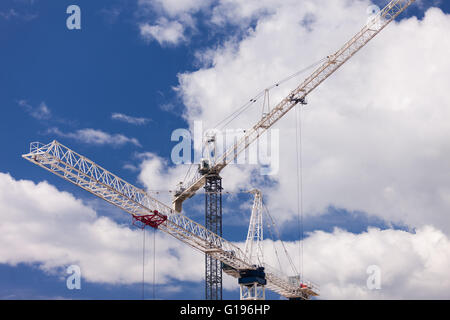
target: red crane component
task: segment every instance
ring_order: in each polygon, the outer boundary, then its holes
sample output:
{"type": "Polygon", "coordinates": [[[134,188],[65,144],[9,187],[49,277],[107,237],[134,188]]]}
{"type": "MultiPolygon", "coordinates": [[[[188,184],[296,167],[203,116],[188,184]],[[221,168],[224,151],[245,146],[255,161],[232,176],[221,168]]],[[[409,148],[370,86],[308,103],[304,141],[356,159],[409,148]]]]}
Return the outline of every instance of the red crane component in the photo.
{"type": "Polygon", "coordinates": [[[159,225],[163,223],[167,220],[167,216],[160,213],[156,210],[155,211],[154,209],[153,214],[145,215],[133,215],[133,225],[142,229],[144,229],[146,225],[154,228],[157,229],[159,225]]]}

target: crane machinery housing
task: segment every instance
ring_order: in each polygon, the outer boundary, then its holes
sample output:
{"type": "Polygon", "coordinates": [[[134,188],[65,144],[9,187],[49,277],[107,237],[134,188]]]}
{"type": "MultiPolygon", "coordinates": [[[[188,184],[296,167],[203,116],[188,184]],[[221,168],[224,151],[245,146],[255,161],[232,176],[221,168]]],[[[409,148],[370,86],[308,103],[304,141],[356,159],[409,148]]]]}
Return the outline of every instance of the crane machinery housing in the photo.
{"type": "Polygon", "coordinates": [[[205,297],[212,300],[222,298],[222,270],[227,274],[239,279],[241,299],[264,299],[265,287],[289,299],[308,299],[319,294],[318,286],[296,275],[289,277],[264,263],[260,245],[262,240],[261,204],[262,198],[260,191],[254,190],[255,198],[246,243],[244,251],[222,237],[222,184],[221,171],[295,106],[306,104],[306,97],[325,80],[335,72],[416,0],[392,0],[340,49],[326,58],[325,62],[321,65],[296,88],[273,108],[266,113],[235,143],[213,161],[203,161],[198,170],[176,193],[171,207],[150,196],[145,190],[134,186],[55,140],[47,144],[32,143],[29,153],[22,155],[25,159],[84,189],[130,214],[136,220],[146,225],[157,228],[205,254],[205,297]],[[205,190],[205,227],[181,214],[183,202],[194,195],[203,186],[205,190]]]}

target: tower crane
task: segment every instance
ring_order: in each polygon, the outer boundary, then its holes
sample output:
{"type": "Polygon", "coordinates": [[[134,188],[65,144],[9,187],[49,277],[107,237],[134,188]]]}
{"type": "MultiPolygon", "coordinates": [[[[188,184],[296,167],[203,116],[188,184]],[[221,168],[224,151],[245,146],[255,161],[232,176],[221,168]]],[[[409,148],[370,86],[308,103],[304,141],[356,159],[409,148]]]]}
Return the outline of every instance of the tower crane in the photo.
{"type": "Polygon", "coordinates": [[[265,286],[277,293],[287,298],[299,299],[308,299],[319,294],[318,287],[311,282],[302,281],[308,285],[300,286],[289,277],[274,268],[264,264],[255,265],[245,252],[235,245],[209,230],[200,224],[179,213],[151,196],[143,190],[129,183],[103,168],[92,161],[54,140],[48,144],[44,144],[37,142],[31,143],[29,153],[23,155],[22,157],[106,201],[118,207],[131,215],[136,222],[161,230],[190,246],[212,257],[223,264],[228,274],[239,279],[246,277],[241,274],[245,272],[249,273],[264,268],[265,286]]]}
{"type": "MultiPolygon", "coordinates": [[[[205,227],[222,236],[222,180],[220,173],[226,166],[236,160],[239,155],[294,107],[298,105],[305,105],[307,96],[324,81],[334,73],[399,15],[411,5],[416,0],[392,0],[376,15],[370,19],[363,28],[337,51],[326,58],[325,62],[321,65],[296,88],[267,113],[263,113],[262,117],[237,141],[220,156],[208,161],[202,160],[198,171],[190,178],[186,184],[181,183],[173,199],[172,205],[175,211],[181,212],[183,202],[194,195],[203,186],[205,190],[205,227]]],[[[219,260],[215,261],[213,257],[206,255],[205,260],[205,290],[207,299],[220,299],[222,290],[222,280],[219,260]]],[[[210,137],[209,142],[215,142],[210,137]]]]}
{"type": "MultiPolygon", "coordinates": [[[[288,277],[275,269],[248,256],[254,254],[250,242],[246,242],[245,252],[235,245],[222,237],[222,190],[220,172],[251,144],[295,106],[306,104],[306,96],[337,70],[416,0],[392,0],[337,52],[327,57],[326,61],[271,110],[263,115],[255,125],[246,131],[245,135],[213,162],[202,163],[195,177],[176,193],[171,207],[150,196],[147,192],[134,186],[81,155],[66,147],[55,140],[47,144],[31,143],[30,152],[22,156],[33,163],[82,188],[131,214],[134,220],[162,231],[204,253],[206,258],[206,299],[222,299],[222,268],[228,274],[239,279],[242,285],[241,290],[250,288],[252,279],[254,285],[270,289],[287,298],[298,299],[308,299],[319,294],[317,285],[298,277],[288,277]],[[203,226],[181,214],[183,202],[194,195],[203,186],[205,190],[206,224],[203,226]]],[[[258,216],[250,225],[247,239],[262,239],[262,234],[258,235],[258,216]]],[[[260,197],[256,191],[254,209],[257,210],[260,197]]],[[[250,293],[250,298],[257,298],[255,294],[250,293]]]]}

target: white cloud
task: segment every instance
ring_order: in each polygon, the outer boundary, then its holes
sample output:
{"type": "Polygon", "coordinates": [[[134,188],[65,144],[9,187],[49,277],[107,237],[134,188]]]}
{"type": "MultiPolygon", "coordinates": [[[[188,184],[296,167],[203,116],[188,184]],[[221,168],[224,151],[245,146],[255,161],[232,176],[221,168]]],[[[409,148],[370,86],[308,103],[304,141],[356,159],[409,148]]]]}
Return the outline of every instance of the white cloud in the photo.
{"type": "Polygon", "coordinates": [[[22,99],[18,101],[17,100],[18,105],[24,109],[29,115],[36,119],[41,120],[46,120],[50,119],[52,115],[51,111],[45,102],[41,102],[38,107],[34,107],[27,102],[27,100],[22,99]]]}
{"type": "Polygon", "coordinates": [[[169,161],[163,159],[152,153],[144,153],[139,155],[141,162],[139,166],[139,173],[138,180],[150,191],[155,191],[162,192],[160,195],[162,202],[169,204],[171,203],[171,197],[173,195],[166,191],[174,191],[179,182],[182,181],[188,168],[187,164],[174,167],[169,165],[169,161]]]}
{"type": "MultiPolygon", "coordinates": [[[[228,26],[238,27],[233,32],[232,38],[238,30],[246,30],[252,22],[264,19],[274,14],[281,9],[289,8],[293,10],[298,10],[299,8],[303,11],[315,10],[316,6],[312,6],[310,1],[304,1],[287,0],[283,1],[275,0],[219,0],[215,1],[211,0],[139,0],[137,15],[143,22],[140,23],[140,27],[141,35],[148,40],[161,38],[157,41],[164,45],[170,44],[176,45],[190,40],[190,35],[197,32],[197,26],[200,22],[198,16],[201,16],[201,22],[209,28],[208,33],[211,34],[217,31],[221,32],[228,26]],[[163,41],[163,39],[173,39],[175,33],[177,41],[163,41]],[[165,29],[170,36],[163,36],[165,29]]],[[[442,0],[434,0],[432,4],[417,0],[415,5],[422,9],[439,4],[442,0]]],[[[366,0],[353,0],[356,2],[363,3],[366,7],[373,3],[366,0]]],[[[332,10],[323,10],[330,3],[325,3],[325,6],[321,4],[320,8],[324,11],[332,13],[332,10]]],[[[313,22],[308,18],[299,23],[313,22]]],[[[303,12],[298,13],[302,16],[303,12]]]]}
{"type": "MultiPolygon", "coordinates": [[[[116,284],[140,283],[142,274],[142,231],[118,224],[106,217],[99,217],[94,210],[69,193],[60,191],[46,182],[36,184],[27,180],[16,180],[8,174],[0,173],[0,263],[15,265],[21,263],[32,264],[46,272],[66,277],[65,267],[74,263],[81,267],[82,281],[116,284]]],[[[304,277],[321,285],[322,299],[340,299],[381,298],[394,299],[417,298],[434,299],[449,298],[450,281],[447,276],[450,259],[450,240],[441,231],[429,226],[418,229],[415,234],[397,230],[385,230],[371,229],[367,232],[357,235],[336,229],[333,233],[314,232],[304,242],[304,277]],[[366,288],[367,270],[368,265],[378,265],[381,270],[381,291],[371,291],[366,288]]],[[[156,280],[158,284],[170,284],[174,281],[203,282],[203,255],[170,236],[156,232],[156,280]]],[[[278,264],[271,240],[265,240],[265,260],[275,268],[278,264]]],[[[146,282],[151,283],[152,275],[153,256],[150,249],[146,256],[146,282]]],[[[286,247],[294,262],[298,262],[298,243],[286,242],[286,247]]],[[[237,291],[237,281],[225,275],[224,284],[227,289],[237,291]]],[[[285,274],[292,274],[284,255],[278,254],[285,274]]],[[[151,248],[153,237],[147,234],[147,248],[151,248]]],[[[275,244],[280,251],[280,243],[275,244]]]]}
{"type": "Polygon", "coordinates": [[[121,134],[110,134],[101,130],[88,128],[84,129],[77,130],[76,132],[65,133],[61,131],[57,128],[50,128],[47,133],[50,134],[55,134],[59,136],[76,140],[87,144],[102,145],[109,145],[119,147],[129,143],[139,147],[142,146],[136,138],[130,138],[125,136],[121,134]]]}
{"type": "Polygon", "coordinates": [[[168,45],[176,45],[185,40],[184,31],[184,26],[180,23],[176,21],[169,21],[164,18],[160,18],[162,19],[157,20],[155,25],[151,25],[147,23],[139,25],[141,36],[145,39],[150,41],[155,39],[161,46],[168,45]]]}
{"type": "Polygon", "coordinates": [[[209,0],[139,0],[138,5],[143,9],[151,10],[156,11],[162,14],[168,15],[170,17],[178,17],[186,13],[194,13],[208,6],[213,1],[209,0]]]}
{"type": "Polygon", "coordinates": [[[147,124],[150,120],[151,119],[140,117],[135,117],[127,115],[120,113],[113,113],[111,116],[112,119],[124,122],[135,125],[143,125],[147,124]]]}
{"type": "MultiPolygon", "coordinates": [[[[450,102],[447,88],[450,63],[446,53],[450,51],[450,44],[446,35],[450,28],[450,17],[434,7],[427,12],[422,22],[412,18],[393,23],[309,97],[309,104],[303,112],[304,206],[306,214],[320,214],[330,205],[350,210],[357,210],[376,215],[388,221],[403,222],[416,228],[428,224],[442,228],[446,233],[450,233],[450,220],[448,214],[450,208],[449,127],[446,121],[450,116],[447,106],[450,102]]],[[[260,90],[333,52],[358,31],[367,19],[366,12],[368,1],[319,1],[306,1],[267,2],[267,9],[271,14],[261,14],[254,29],[242,41],[230,40],[217,49],[207,49],[207,55],[211,62],[208,67],[179,75],[179,92],[186,106],[185,115],[191,126],[195,120],[203,120],[206,128],[218,122],[260,90]],[[308,17],[308,24],[302,23],[308,17]]],[[[263,187],[271,212],[276,212],[279,222],[295,217],[296,200],[296,160],[294,111],[276,125],[280,130],[280,172],[275,177],[277,187],[263,187]]],[[[258,105],[238,119],[231,127],[244,128],[254,125],[261,113],[262,100],[258,105]]],[[[297,79],[286,86],[271,93],[272,106],[283,98],[301,79],[297,79]]],[[[224,171],[223,180],[240,178],[227,176],[224,171]]]]}
{"type": "MultiPolygon", "coordinates": [[[[304,278],[319,284],[322,299],[450,299],[450,280],[447,275],[450,262],[450,242],[448,237],[440,231],[430,226],[425,226],[417,230],[415,234],[397,230],[387,230],[371,229],[361,234],[354,234],[337,229],[332,233],[317,231],[313,233],[304,241],[303,251],[304,278]],[[367,285],[367,279],[371,276],[367,272],[367,268],[373,265],[378,266],[381,272],[381,290],[368,290],[367,285]]],[[[298,243],[289,242],[285,244],[294,262],[298,268],[298,243]]],[[[272,251],[267,253],[274,246],[268,241],[265,245],[265,258],[274,266],[279,265],[272,251]]],[[[283,266],[289,265],[287,260],[280,255],[283,266]]],[[[286,271],[290,270],[285,266],[286,271]]]]}
{"type": "Polygon", "coordinates": [[[192,34],[197,32],[197,23],[195,15],[200,12],[208,11],[213,1],[209,0],[139,0],[138,5],[139,11],[138,15],[141,16],[142,21],[139,25],[140,35],[147,40],[156,40],[162,46],[172,45],[172,46],[187,42],[192,34]]]}
{"type": "MultiPolygon", "coordinates": [[[[77,264],[81,267],[82,277],[85,281],[102,283],[121,284],[138,283],[142,281],[142,231],[118,224],[106,217],[98,217],[95,211],[67,192],[62,192],[46,182],[36,184],[26,180],[16,180],[8,174],[0,173],[0,220],[0,263],[15,265],[21,263],[34,264],[44,271],[65,277],[65,269],[60,269],[72,264],[77,264]]],[[[156,282],[160,284],[174,280],[187,281],[201,281],[203,275],[202,268],[204,262],[202,255],[162,232],[156,232],[156,282]]],[[[153,257],[150,249],[146,256],[146,271],[152,273],[153,257]]],[[[147,235],[147,248],[152,247],[153,236],[147,235]]],[[[151,282],[152,278],[147,274],[146,282],[151,282]]]]}
{"type": "MultiPolygon", "coordinates": [[[[191,169],[189,164],[174,166],[170,166],[170,161],[160,157],[152,153],[143,153],[138,156],[141,162],[138,167],[139,173],[138,179],[146,188],[149,192],[158,192],[158,196],[163,203],[171,204],[173,193],[180,182],[188,182],[183,179],[190,176],[185,175],[188,171],[193,172],[198,169],[198,164],[193,164],[191,169]]],[[[228,166],[224,171],[223,175],[229,177],[223,181],[223,188],[229,192],[235,192],[252,189],[257,180],[260,176],[256,175],[245,166],[228,166]]],[[[127,166],[128,169],[134,169],[134,166],[127,166]]],[[[199,193],[203,191],[201,189],[199,193]]]]}

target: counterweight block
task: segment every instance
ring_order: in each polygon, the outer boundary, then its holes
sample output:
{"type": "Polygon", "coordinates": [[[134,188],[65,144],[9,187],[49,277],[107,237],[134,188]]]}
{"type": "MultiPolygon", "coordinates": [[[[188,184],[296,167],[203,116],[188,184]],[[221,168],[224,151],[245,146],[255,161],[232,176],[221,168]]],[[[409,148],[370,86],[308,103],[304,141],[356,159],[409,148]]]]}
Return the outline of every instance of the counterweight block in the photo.
{"type": "Polygon", "coordinates": [[[139,228],[143,229],[147,226],[157,229],[159,225],[163,223],[167,220],[167,216],[164,215],[155,210],[153,214],[147,215],[139,215],[141,216],[135,215],[133,217],[133,225],[139,228]]]}

